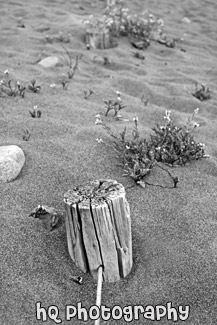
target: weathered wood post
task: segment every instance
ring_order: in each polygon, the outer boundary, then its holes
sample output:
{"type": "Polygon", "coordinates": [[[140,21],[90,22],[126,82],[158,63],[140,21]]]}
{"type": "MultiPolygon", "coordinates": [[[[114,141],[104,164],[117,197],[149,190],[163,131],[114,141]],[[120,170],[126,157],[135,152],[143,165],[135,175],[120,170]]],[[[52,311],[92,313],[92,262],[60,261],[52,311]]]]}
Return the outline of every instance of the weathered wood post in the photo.
{"type": "Polygon", "coordinates": [[[132,269],[132,246],[131,225],[129,205],[125,197],[125,189],[121,184],[113,180],[99,180],[91,182],[85,186],[79,186],[70,190],[64,194],[64,199],[66,211],[66,224],[68,248],[71,258],[83,272],[90,272],[94,279],[97,279],[99,266],[102,266],[103,272],[103,281],[116,282],[122,277],[126,277],[132,269]]]}
{"type": "Polygon", "coordinates": [[[114,47],[114,42],[109,30],[105,28],[104,29],[90,28],[86,30],[86,44],[90,46],[90,48],[99,49],[108,49],[114,47]]]}

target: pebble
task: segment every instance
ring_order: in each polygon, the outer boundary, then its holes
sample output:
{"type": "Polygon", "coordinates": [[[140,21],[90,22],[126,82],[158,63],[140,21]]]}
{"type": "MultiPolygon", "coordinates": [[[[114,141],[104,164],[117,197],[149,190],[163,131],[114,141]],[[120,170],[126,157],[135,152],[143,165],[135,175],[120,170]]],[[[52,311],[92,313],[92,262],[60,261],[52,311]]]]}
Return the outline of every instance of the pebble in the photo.
{"type": "Polygon", "coordinates": [[[59,63],[60,65],[60,61],[59,58],[54,56],[50,56],[50,57],[45,58],[41,60],[38,64],[45,68],[52,68],[58,65],[59,63]]]}
{"type": "Polygon", "coordinates": [[[11,181],[15,179],[19,174],[25,162],[25,156],[23,150],[19,147],[15,145],[9,145],[5,146],[0,146],[0,182],[6,183],[11,181]]]}

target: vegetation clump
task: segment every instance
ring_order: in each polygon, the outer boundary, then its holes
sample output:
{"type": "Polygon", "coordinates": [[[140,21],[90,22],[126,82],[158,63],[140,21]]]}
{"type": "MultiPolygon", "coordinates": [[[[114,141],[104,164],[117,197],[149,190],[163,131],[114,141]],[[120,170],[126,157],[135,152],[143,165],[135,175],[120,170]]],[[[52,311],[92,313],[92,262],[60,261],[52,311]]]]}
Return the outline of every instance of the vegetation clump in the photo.
{"type": "Polygon", "coordinates": [[[34,79],[33,78],[30,82],[30,84],[28,86],[28,90],[29,90],[34,93],[39,93],[39,92],[41,88],[41,86],[36,84],[36,80],[34,79]]]}
{"type": "MultiPolygon", "coordinates": [[[[98,123],[111,135],[113,139],[112,146],[118,154],[118,156],[124,169],[125,176],[130,176],[138,184],[145,186],[145,184],[154,185],[147,182],[146,175],[147,177],[155,166],[167,172],[173,181],[173,187],[177,187],[178,179],[171,174],[168,169],[163,168],[163,165],[174,166],[183,166],[188,162],[209,156],[205,154],[204,144],[196,142],[192,134],[193,130],[200,125],[194,121],[195,114],[197,114],[199,109],[196,109],[192,115],[188,120],[187,124],[183,127],[176,126],[170,116],[171,112],[167,110],[164,117],[165,121],[163,127],[158,124],[153,128],[154,134],[150,135],[150,139],[143,138],[140,136],[138,128],[138,117],[133,118],[134,124],[131,140],[126,138],[126,126],[119,136],[115,135],[107,125],[98,117],[98,123]]],[[[97,142],[103,142],[101,139],[97,142]]]]}
{"type": "Polygon", "coordinates": [[[119,115],[119,111],[125,107],[127,106],[122,104],[121,94],[118,90],[117,93],[117,99],[115,100],[104,100],[106,112],[105,111],[105,116],[108,116],[108,113],[112,110],[114,110],[114,116],[117,117],[121,117],[121,115],[119,115]]]}
{"type": "Polygon", "coordinates": [[[0,80],[0,96],[3,97],[6,95],[10,97],[14,97],[19,96],[24,99],[26,87],[22,86],[19,81],[12,80],[10,77],[8,69],[7,71],[6,69],[4,73],[5,75],[5,79],[0,80]]]}
{"type": "Polygon", "coordinates": [[[102,33],[108,31],[115,37],[126,36],[131,38],[132,45],[134,41],[138,40],[143,42],[142,49],[146,48],[150,44],[150,40],[162,34],[162,29],[164,24],[163,20],[155,15],[150,13],[147,11],[141,14],[135,14],[130,12],[129,8],[125,8],[123,0],[119,0],[114,3],[111,3],[106,9],[102,17],[97,18],[91,15],[89,19],[84,21],[85,24],[88,29],[95,30],[102,33]]]}
{"type": "Polygon", "coordinates": [[[211,91],[210,89],[207,85],[202,83],[203,84],[198,85],[197,83],[196,88],[194,93],[191,94],[195,97],[201,101],[207,100],[211,98],[211,91]]]}

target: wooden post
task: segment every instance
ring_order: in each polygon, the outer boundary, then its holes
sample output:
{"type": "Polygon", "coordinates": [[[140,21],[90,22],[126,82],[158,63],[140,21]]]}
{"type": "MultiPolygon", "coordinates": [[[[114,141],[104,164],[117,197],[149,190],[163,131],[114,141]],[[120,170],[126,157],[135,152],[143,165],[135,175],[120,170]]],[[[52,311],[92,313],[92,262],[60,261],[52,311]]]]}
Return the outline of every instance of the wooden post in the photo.
{"type": "Polygon", "coordinates": [[[108,49],[113,47],[117,44],[115,44],[109,30],[107,29],[99,29],[94,28],[90,29],[87,29],[86,32],[86,44],[89,45],[90,48],[99,49],[108,49]]]}
{"type": "Polygon", "coordinates": [[[68,248],[71,258],[83,272],[90,272],[93,278],[97,280],[99,267],[102,266],[103,272],[103,281],[116,282],[122,277],[126,277],[132,269],[132,246],[131,225],[129,205],[125,197],[125,189],[121,184],[113,180],[97,180],[85,186],[79,186],[69,191],[64,194],[64,199],[66,211],[66,224],[68,248]]]}

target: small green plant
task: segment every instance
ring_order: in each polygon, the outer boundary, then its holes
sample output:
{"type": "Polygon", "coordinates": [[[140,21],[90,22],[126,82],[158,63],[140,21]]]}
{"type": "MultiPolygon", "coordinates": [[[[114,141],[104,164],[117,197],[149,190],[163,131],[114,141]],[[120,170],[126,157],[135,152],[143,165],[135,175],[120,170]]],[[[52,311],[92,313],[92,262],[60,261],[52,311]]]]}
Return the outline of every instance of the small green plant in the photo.
{"type": "Polygon", "coordinates": [[[79,62],[81,59],[83,55],[77,55],[75,59],[75,62],[73,68],[71,64],[70,66],[70,70],[66,73],[68,74],[68,78],[71,79],[74,77],[75,73],[79,66],[79,62]]]}
{"type": "Polygon", "coordinates": [[[33,111],[29,111],[30,114],[32,118],[40,118],[42,113],[38,108],[38,107],[36,104],[33,108],[33,111]]]}
{"type": "Polygon", "coordinates": [[[71,73],[71,77],[69,76],[70,79],[73,78],[75,72],[78,68],[79,62],[82,58],[83,56],[82,54],[76,55],[75,61],[73,66],[73,58],[71,54],[66,47],[62,44],[60,44],[61,46],[64,50],[67,58],[66,60],[66,64],[70,69],[71,73]]]}
{"type": "Polygon", "coordinates": [[[132,52],[135,58],[141,59],[142,61],[146,59],[145,58],[144,54],[139,51],[135,51],[137,52],[132,52]]]}
{"type": "Polygon", "coordinates": [[[55,93],[56,85],[57,84],[52,83],[54,84],[50,84],[50,90],[51,88],[53,95],[55,93]]]}
{"type": "Polygon", "coordinates": [[[70,34],[64,34],[63,32],[59,31],[57,35],[55,36],[46,35],[45,38],[46,42],[52,44],[53,42],[68,43],[70,42],[70,34]]]}
{"type": "Polygon", "coordinates": [[[200,158],[206,157],[204,149],[204,144],[196,142],[191,132],[200,125],[196,122],[194,122],[194,118],[200,109],[196,109],[192,115],[188,120],[187,124],[183,127],[179,127],[175,125],[173,121],[170,117],[170,111],[166,111],[166,115],[164,116],[165,122],[165,126],[159,126],[158,124],[152,129],[155,134],[151,136],[151,143],[155,150],[154,149],[156,159],[158,162],[162,162],[171,165],[184,165],[188,162],[192,160],[196,160],[200,158]]]}
{"type": "Polygon", "coordinates": [[[59,31],[57,36],[55,38],[56,41],[63,43],[69,43],[70,41],[70,34],[65,34],[61,31],[59,31]]]}
{"type": "Polygon", "coordinates": [[[122,104],[121,94],[118,90],[117,92],[117,99],[115,100],[104,100],[106,112],[105,111],[105,116],[108,116],[108,113],[112,110],[114,110],[114,116],[116,117],[120,117],[122,116],[118,115],[120,110],[124,108],[125,107],[127,106],[122,104]]]}
{"type": "Polygon", "coordinates": [[[63,48],[65,52],[67,57],[66,64],[69,68],[69,69],[67,72],[67,76],[65,75],[59,80],[62,85],[63,89],[67,90],[68,88],[69,82],[71,78],[72,80],[75,74],[76,70],[78,70],[79,65],[79,61],[81,60],[83,56],[82,54],[76,55],[75,61],[73,66],[73,58],[71,54],[63,44],[60,44],[62,48],[63,48]]]}
{"type": "Polygon", "coordinates": [[[192,93],[192,95],[201,101],[207,100],[211,98],[211,90],[207,85],[202,83],[203,84],[196,84],[196,88],[194,93],[192,93]]]}
{"type": "Polygon", "coordinates": [[[145,98],[145,95],[142,95],[141,100],[141,102],[145,105],[143,106],[147,106],[149,101],[149,98],[145,98]]]}
{"type": "Polygon", "coordinates": [[[84,99],[88,99],[90,96],[94,94],[93,90],[89,89],[87,92],[85,89],[84,94],[84,99]]]}
{"type": "Polygon", "coordinates": [[[46,42],[50,44],[52,44],[54,40],[52,36],[48,35],[46,35],[45,38],[46,42]]]}
{"type": "Polygon", "coordinates": [[[104,56],[103,57],[103,65],[107,65],[111,64],[111,62],[109,58],[110,57],[104,56]]]}
{"type": "Polygon", "coordinates": [[[29,90],[34,93],[39,93],[40,89],[41,91],[41,87],[40,85],[36,85],[36,81],[37,80],[33,79],[29,82],[31,83],[28,85],[28,90],[29,90]]]}
{"type": "Polygon", "coordinates": [[[69,79],[65,76],[61,76],[63,77],[59,79],[59,81],[65,91],[66,89],[67,91],[69,83],[69,79]]]}
{"type": "MultiPolygon", "coordinates": [[[[173,187],[177,187],[178,181],[178,177],[171,174],[169,170],[164,168],[163,165],[174,166],[178,165],[182,166],[186,164],[187,162],[198,159],[208,157],[205,153],[204,144],[196,142],[193,137],[192,132],[199,124],[193,121],[194,118],[198,111],[198,108],[188,120],[186,126],[182,127],[176,127],[170,117],[170,112],[166,110],[166,115],[164,116],[165,122],[163,126],[158,125],[153,128],[154,134],[150,136],[150,139],[142,138],[139,133],[138,126],[138,117],[133,118],[134,124],[131,140],[126,138],[126,127],[117,137],[106,124],[101,120],[101,116],[97,114],[95,124],[101,125],[112,137],[112,147],[117,153],[125,172],[124,176],[130,176],[136,183],[145,187],[145,185],[152,185],[164,187],[164,186],[157,184],[152,184],[148,182],[146,177],[150,174],[153,169],[157,167],[168,173],[173,182],[173,187]]],[[[97,139],[98,142],[103,142],[102,139],[97,139]]]]}
{"type": "Polygon", "coordinates": [[[19,96],[23,98],[24,98],[25,94],[26,87],[22,86],[19,81],[15,81],[10,78],[8,69],[7,71],[6,69],[4,73],[5,75],[5,79],[0,81],[0,96],[2,96],[6,95],[10,97],[14,97],[19,96]]]}
{"type": "Polygon", "coordinates": [[[22,137],[24,141],[28,141],[29,140],[31,135],[28,129],[24,129],[23,132],[23,136],[22,137]]]}

